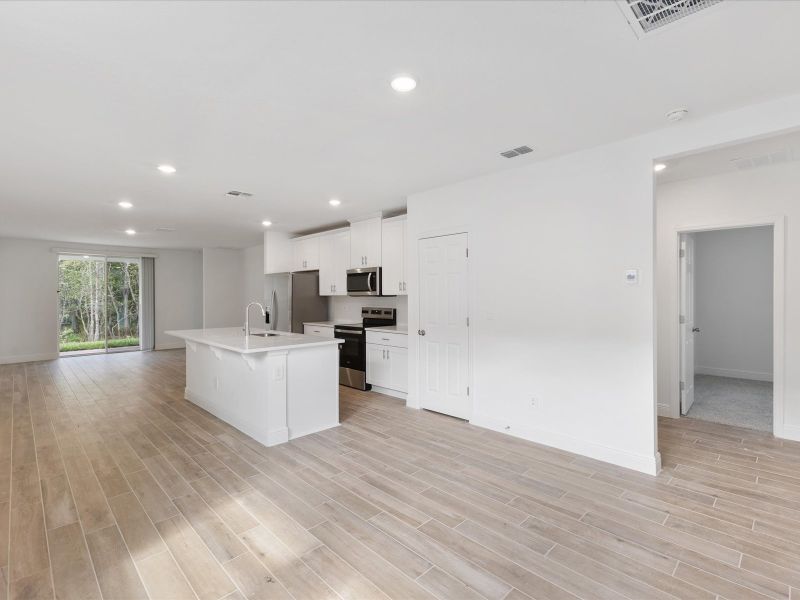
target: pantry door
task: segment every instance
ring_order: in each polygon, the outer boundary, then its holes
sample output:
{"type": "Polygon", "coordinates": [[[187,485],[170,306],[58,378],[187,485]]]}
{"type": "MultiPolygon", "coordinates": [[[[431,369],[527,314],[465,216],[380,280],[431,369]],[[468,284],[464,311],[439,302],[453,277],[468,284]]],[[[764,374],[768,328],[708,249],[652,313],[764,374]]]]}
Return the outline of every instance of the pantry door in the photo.
{"type": "Polygon", "coordinates": [[[418,331],[419,341],[420,403],[422,408],[465,419],[470,419],[472,410],[469,394],[468,276],[468,237],[465,233],[423,239],[419,241],[420,318],[418,331]]]}

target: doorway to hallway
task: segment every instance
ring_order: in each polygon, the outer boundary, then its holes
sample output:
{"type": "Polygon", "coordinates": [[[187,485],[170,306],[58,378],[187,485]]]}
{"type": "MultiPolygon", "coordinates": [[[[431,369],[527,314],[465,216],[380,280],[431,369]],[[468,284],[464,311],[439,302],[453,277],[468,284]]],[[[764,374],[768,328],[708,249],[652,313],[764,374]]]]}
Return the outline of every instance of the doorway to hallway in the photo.
{"type": "Polygon", "coordinates": [[[761,226],[680,233],[680,312],[681,358],[680,390],[681,416],[770,432],[773,428],[773,269],[773,226],[761,226]]]}

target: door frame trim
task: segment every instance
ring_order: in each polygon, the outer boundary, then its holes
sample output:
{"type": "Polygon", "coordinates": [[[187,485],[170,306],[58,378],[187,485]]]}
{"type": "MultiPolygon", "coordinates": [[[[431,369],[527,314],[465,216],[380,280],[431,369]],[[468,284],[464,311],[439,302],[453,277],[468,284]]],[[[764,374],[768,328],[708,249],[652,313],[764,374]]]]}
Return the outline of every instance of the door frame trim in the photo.
{"type": "MultiPolygon", "coordinates": [[[[700,222],[676,227],[673,233],[679,249],[681,234],[755,227],[772,226],[773,232],[773,436],[783,438],[785,431],[784,398],[785,354],[785,214],[744,220],[717,222],[700,222]]],[[[678,252],[673,264],[673,275],[678,283],[675,290],[677,311],[671,317],[678,341],[672,349],[672,361],[670,377],[673,391],[670,395],[669,403],[670,416],[680,418],[680,328],[680,302],[682,290],[680,284],[680,257],[678,252]]]]}
{"type": "MultiPolygon", "coordinates": [[[[467,383],[469,391],[468,397],[469,407],[467,421],[471,421],[475,414],[475,387],[473,379],[473,325],[472,310],[473,298],[472,271],[470,267],[470,260],[471,256],[467,256],[466,289],[466,310],[467,318],[470,324],[467,328],[467,383]]],[[[470,248],[470,238],[469,231],[465,229],[457,229],[451,231],[433,232],[420,234],[415,241],[415,249],[417,268],[417,282],[421,281],[420,258],[419,248],[420,242],[424,240],[466,234],[468,252],[470,248]]],[[[420,375],[422,362],[422,355],[420,349],[419,336],[416,334],[416,369],[417,373],[416,398],[416,404],[413,408],[422,409],[422,389],[423,381],[420,375]]],[[[421,326],[419,319],[422,304],[421,291],[421,285],[416,285],[417,311],[417,324],[421,326]]],[[[410,336],[415,332],[409,332],[410,336]]]]}

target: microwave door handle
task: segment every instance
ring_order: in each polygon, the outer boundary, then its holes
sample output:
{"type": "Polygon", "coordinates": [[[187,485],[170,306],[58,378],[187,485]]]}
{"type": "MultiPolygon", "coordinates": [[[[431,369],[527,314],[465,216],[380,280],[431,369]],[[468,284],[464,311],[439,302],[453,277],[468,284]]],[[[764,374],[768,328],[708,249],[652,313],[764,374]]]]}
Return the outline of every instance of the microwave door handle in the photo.
{"type": "Polygon", "coordinates": [[[372,272],[368,274],[367,281],[368,290],[369,292],[373,292],[375,291],[372,286],[371,284],[372,278],[375,274],[376,273],[372,272]]]}

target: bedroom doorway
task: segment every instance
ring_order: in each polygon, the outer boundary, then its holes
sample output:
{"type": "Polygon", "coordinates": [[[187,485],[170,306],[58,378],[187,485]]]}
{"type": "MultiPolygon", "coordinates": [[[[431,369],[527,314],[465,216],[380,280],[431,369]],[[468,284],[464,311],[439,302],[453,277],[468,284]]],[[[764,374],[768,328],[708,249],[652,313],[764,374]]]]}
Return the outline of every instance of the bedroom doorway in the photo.
{"type": "Polygon", "coordinates": [[[680,415],[685,417],[769,432],[773,431],[773,377],[774,233],[772,225],[681,232],[679,246],[680,278],[680,415]]]}

